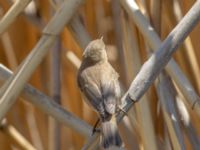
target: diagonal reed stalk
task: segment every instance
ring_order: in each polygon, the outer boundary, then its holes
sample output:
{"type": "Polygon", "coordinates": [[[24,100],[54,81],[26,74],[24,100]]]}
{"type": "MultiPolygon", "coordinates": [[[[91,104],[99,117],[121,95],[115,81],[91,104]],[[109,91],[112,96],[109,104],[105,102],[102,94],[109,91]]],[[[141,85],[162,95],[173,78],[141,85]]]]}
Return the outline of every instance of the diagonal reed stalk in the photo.
{"type": "Polygon", "coordinates": [[[40,64],[44,57],[47,53],[49,48],[51,47],[55,40],[57,35],[59,34],[64,27],[70,20],[75,12],[78,8],[83,0],[66,0],[66,2],[65,0],[59,9],[58,9],[53,17],[43,31],[43,35],[42,36],[36,45],[31,52],[23,62],[14,74],[3,86],[0,92],[0,120],[2,119],[16,100],[17,96],[19,95],[23,88],[25,84],[31,76],[36,67],[40,64]]]}
{"type": "MultiPolygon", "coordinates": [[[[134,21],[138,28],[141,32],[149,44],[149,46],[153,49],[151,50],[156,50],[161,47],[161,41],[158,36],[154,31],[150,24],[142,14],[139,9],[135,1],[125,0],[121,0],[120,2],[125,9],[129,15],[134,21]]],[[[199,96],[197,94],[189,81],[185,76],[178,65],[176,63],[173,59],[171,59],[166,67],[166,69],[169,74],[177,84],[180,89],[188,101],[189,105],[190,103],[191,109],[194,104],[195,103],[200,100],[199,96]]],[[[200,109],[198,103],[194,108],[194,109],[200,116],[200,109]]],[[[196,13],[197,14],[196,19],[197,22],[198,20],[198,14],[196,13]]],[[[166,48],[164,49],[170,49],[170,47],[166,48]]],[[[188,22],[187,19],[184,23],[188,22]]],[[[180,28],[180,24],[179,22],[179,26],[180,28]]],[[[190,25],[192,25],[191,22],[190,25]]],[[[170,40],[170,38],[167,39],[170,40]]]]}
{"type": "Polygon", "coordinates": [[[1,18],[0,23],[0,34],[2,34],[8,27],[8,26],[14,22],[19,14],[24,11],[25,7],[32,1],[30,0],[16,0],[16,1],[11,7],[5,15],[1,18]]]}
{"type": "Polygon", "coordinates": [[[25,150],[36,150],[36,148],[32,146],[30,142],[28,141],[27,140],[21,133],[19,133],[15,127],[7,123],[6,119],[5,119],[1,122],[0,126],[0,130],[12,140],[14,144],[15,143],[20,149],[25,150]]]}
{"type": "Polygon", "coordinates": [[[168,75],[163,71],[159,77],[159,79],[157,85],[157,93],[158,93],[161,104],[163,114],[164,118],[169,134],[173,149],[186,149],[184,142],[184,138],[183,134],[181,130],[180,121],[179,119],[175,102],[176,102],[176,92],[174,87],[172,81],[168,75]]]}
{"type": "MultiPolygon", "coordinates": [[[[92,127],[85,122],[80,119],[71,113],[64,109],[59,105],[57,104],[50,98],[34,88],[30,85],[26,85],[22,93],[22,98],[32,103],[47,114],[51,116],[60,122],[81,134],[85,136],[85,137],[89,137],[91,135],[92,127]]],[[[7,68],[2,65],[0,65],[0,84],[3,84],[4,81],[9,78],[12,74],[7,68]]]]}

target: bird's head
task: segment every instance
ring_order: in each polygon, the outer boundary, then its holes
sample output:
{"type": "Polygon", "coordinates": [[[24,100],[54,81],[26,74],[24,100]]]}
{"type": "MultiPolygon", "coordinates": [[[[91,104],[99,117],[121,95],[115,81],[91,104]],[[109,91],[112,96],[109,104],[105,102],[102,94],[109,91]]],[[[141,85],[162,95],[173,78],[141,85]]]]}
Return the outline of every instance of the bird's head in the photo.
{"type": "Polygon", "coordinates": [[[107,60],[107,56],[104,41],[103,43],[103,38],[99,38],[101,39],[97,39],[90,42],[86,48],[83,54],[83,58],[86,59],[90,59],[92,61],[96,62],[103,61],[107,60]]]}

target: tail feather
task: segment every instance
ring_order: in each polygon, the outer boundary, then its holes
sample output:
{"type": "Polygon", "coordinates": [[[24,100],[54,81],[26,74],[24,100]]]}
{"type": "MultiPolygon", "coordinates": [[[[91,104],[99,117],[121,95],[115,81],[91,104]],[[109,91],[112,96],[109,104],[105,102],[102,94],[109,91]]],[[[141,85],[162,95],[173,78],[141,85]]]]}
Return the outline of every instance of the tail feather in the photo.
{"type": "Polygon", "coordinates": [[[110,147],[111,146],[123,147],[122,146],[122,141],[118,131],[117,125],[115,120],[111,119],[112,120],[102,122],[102,145],[105,149],[110,147]]]}

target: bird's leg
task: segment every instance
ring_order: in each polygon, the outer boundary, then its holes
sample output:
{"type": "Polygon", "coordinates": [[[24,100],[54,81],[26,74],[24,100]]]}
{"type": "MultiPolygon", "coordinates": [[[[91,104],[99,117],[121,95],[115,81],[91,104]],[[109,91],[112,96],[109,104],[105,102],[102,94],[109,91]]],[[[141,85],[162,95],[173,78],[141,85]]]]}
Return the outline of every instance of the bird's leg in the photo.
{"type": "Polygon", "coordinates": [[[119,106],[117,106],[118,110],[122,112],[127,116],[128,116],[127,112],[122,108],[119,106]]]}
{"type": "Polygon", "coordinates": [[[93,127],[92,134],[92,135],[96,132],[100,132],[99,128],[98,130],[97,127],[100,121],[99,117],[98,119],[93,127]]]}

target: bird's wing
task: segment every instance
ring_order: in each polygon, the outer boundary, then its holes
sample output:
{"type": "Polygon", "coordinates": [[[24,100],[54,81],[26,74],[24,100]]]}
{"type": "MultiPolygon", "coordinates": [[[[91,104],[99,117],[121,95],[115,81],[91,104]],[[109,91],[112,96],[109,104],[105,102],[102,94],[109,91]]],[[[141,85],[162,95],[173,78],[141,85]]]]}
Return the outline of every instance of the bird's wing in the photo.
{"type": "MultiPolygon", "coordinates": [[[[78,85],[83,93],[87,100],[98,113],[99,111],[99,114],[104,116],[105,114],[105,110],[103,105],[102,96],[100,89],[99,89],[97,84],[91,80],[88,79],[86,82],[84,77],[84,80],[81,80],[81,77],[78,77],[78,85]]],[[[86,76],[87,79],[90,76],[86,76]]]]}
{"type": "Polygon", "coordinates": [[[101,85],[102,87],[103,98],[104,106],[106,110],[109,114],[114,114],[116,111],[116,106],[117,106],[120,94],[120,89],[119,85],[118,80],[115,74],[114,74],[110,76],[110,80],[105,80],[105,79],[103,80],[107,82],[105,82],[101,85]]]}

